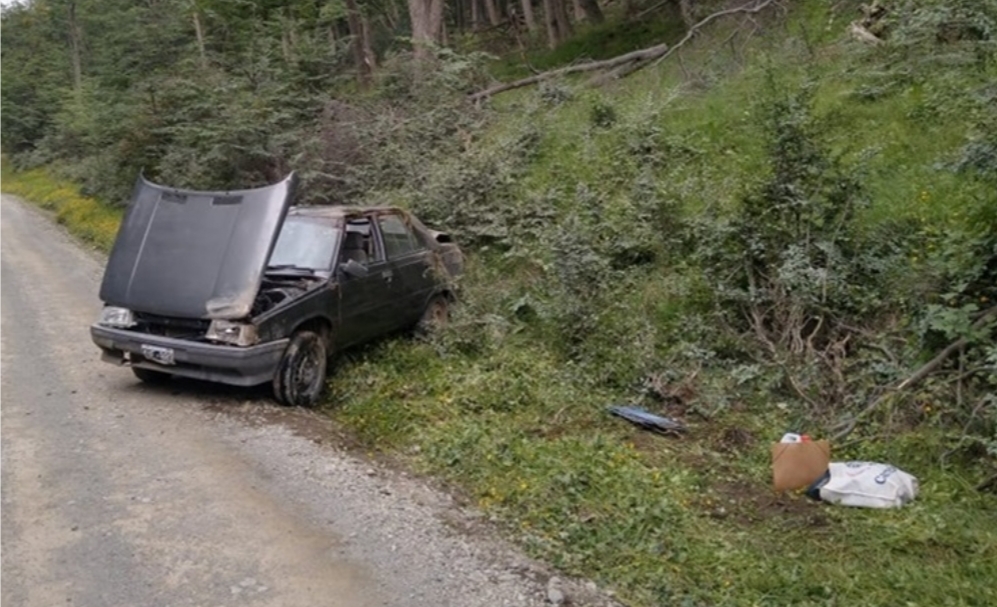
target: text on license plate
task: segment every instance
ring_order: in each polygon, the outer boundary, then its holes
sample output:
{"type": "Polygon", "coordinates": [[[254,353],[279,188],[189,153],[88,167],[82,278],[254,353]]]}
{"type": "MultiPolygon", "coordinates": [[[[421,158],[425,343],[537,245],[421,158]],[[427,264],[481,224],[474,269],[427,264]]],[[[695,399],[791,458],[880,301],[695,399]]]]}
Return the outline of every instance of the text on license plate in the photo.
{"type": "Polygon", "coordinates": [[[164,365],[175,365],[174,351],[172,348],[168,348],[148,345],[142,345],[141,348],[142,354],[146,359],[164,365]]]}

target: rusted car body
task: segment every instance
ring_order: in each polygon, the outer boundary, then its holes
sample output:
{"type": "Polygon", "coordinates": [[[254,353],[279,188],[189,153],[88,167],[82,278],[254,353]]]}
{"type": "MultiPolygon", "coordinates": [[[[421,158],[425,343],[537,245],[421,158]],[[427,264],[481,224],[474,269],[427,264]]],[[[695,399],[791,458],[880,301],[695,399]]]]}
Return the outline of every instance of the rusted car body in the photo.
{"type": "Polygon", "coordinates": [[[408,211],[391,207],[291,207],[296,182],[293,174],[276,185],[240,191],[210,192],[168,188],[140,178],[111,252],[99,295],[105,306],[90,332],[105,361],[130,367],[142,381],[158,381],[176,375],[236,385],[272,383],[277,400],[287,404],[310,405],[319,400],[325,383],[328,357],[348,348],[408,327],[429,327],[444,321],[463,267],[461,251],[446,233],[428,229],[408,211]]]}

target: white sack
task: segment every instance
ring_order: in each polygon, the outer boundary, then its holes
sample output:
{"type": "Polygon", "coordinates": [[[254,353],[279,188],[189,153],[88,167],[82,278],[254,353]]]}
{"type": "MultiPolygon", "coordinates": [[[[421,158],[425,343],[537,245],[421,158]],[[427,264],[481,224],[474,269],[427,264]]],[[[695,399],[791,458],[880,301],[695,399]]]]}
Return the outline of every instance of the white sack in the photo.
{"type": "Polygon", "coordinates": [[[826,483],[818,487],[821,500],[839,505],[878,508],[900,507],[915,498],[918,491],[918,482],[915,477],[888,464],[855,461],[851,462],[830,462],[826,483]]]}

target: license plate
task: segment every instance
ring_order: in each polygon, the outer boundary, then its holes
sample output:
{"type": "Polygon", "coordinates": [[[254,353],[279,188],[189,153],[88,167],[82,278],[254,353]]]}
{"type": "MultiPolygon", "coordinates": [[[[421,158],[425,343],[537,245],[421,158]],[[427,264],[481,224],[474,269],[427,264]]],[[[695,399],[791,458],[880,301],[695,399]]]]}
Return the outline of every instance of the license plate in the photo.
{"type": "Polygon", "coordinates": [[[148,345],[142,345],[141,347],[142,355],[149,360],[164,365],[175,365],[174,351],[172,348],[168,348],[148,345]]]}

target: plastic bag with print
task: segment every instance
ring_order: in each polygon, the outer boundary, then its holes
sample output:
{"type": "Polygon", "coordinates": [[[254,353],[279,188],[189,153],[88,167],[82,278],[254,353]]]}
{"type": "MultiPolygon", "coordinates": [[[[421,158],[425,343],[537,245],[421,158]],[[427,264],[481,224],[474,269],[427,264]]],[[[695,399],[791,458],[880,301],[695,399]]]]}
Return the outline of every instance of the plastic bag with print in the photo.
{"type": "Polygon", "coordinates": [[[918,492],[918,482],[915,477],[891,465],[871,462],[851,461],[853,462],[833,462],[829,464],[827,473],[811,485],[807,492],[810,497],[831,503],[849,506],[880,508],[900,507],[914,499],[918,492]]]}

